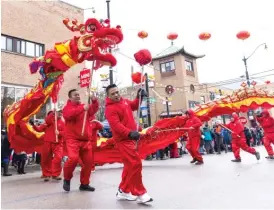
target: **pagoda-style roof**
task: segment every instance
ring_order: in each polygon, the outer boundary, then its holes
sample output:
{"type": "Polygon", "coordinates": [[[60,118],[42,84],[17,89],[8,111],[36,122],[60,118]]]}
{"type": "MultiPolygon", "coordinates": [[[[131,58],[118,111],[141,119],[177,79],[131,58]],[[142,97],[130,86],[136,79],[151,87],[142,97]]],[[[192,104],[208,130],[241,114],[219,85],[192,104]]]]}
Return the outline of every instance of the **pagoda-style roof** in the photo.
{"type": "Polygon", "coordinates": [[[179,54],[190,57],[194,59],[196,59],[204,57],[206,55],[195,55],[188,52],[183,48],[185,47],[179,48],[173,45],[171,45],[171,46],[164,50],[160,53],[156,55],[156,56],[152,58],[152,60],[156,60],[170,56],[176,55],[179,54]]]}

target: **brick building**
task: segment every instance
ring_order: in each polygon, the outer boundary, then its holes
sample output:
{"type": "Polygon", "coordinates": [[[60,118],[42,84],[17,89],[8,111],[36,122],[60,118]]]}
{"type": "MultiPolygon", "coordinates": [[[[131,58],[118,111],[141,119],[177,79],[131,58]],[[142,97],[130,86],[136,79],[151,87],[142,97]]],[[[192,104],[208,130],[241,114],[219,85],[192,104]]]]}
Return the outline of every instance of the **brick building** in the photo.
{"type": "MultiPolygon", "coordinates": [[[[84,11],[81,9],[61,1],[2,1],[1,4],[1,19],[2,23],[1,38],[1,55],[2,59],[1,64],[1,77],[1,114],[7,105],[19,100],[35,85],[40,75],[38,74],[31,75],[28,66],[34,57],[42,56],[47,49],[53,48],[55,42],[60,42],[72,38],[74,34],[63,25],[62,20],[67,17],[71,19],[74,18],[80,22],[84,22],[84,11]]],[[[67,93],[70,88],[78,88],[79,77],[79,72],[84,66],[84,64],[78,64],[73,68],[66,72],[63,86],[60,92],[59,101],[67,101],[67,93]]],[[[38,118],[43,118],[48,109],[50,109],[50,100],[35,117],[38,118]]],[[[1,121],[3,124],[2,117],[1,117],[1,121]]]]}

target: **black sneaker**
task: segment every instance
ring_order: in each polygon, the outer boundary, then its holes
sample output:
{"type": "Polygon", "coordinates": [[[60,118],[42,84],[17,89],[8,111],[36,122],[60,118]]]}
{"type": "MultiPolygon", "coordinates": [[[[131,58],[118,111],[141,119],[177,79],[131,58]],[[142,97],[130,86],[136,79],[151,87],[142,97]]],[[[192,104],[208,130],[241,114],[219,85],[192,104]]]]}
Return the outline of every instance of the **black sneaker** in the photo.
{"type": "Polygon", "coordinates": [[[201,165],[205,163],[202,161],[198,161],[194,163],[196,164],[194,165],[201,165]]]}
{"type": "Polygon", "coordinates": [[[195,158],[191,161],[190,162],[190,163],[194,163],[198,160],[195,158]]]}
{"type": "Polygon", "coordinates": [[[274,160],[274,156],[268,156],[264,158],[271,160],[274,160]]]}
{"type": "Polygon", "coordinates": [[[63,189],[68,192],[70,191],[70,180],[64,180],[63,185],[63,189]]]}
{"type": "Polygon", "coordinates": [[[93,191],[91,192],[95,191],[95,188],[90,186],[91,185],[83,185],[81,184],[79,188],[80,191],[93,191]]]}
{"type": "Polygon", "coordinates": [[[46,182],[50,181],[50,177],[45,177],[44,181],[46,182]]]}
{"type": "Polygon", "coordinates": [[[235,160],[230,160],[233,162],[241,162],[241,159],[233,159],[235,160]]]}
{"type": "Polygon", "coordinates": [[[260,154],[261,153],[257,152],[255,154],[257,160],[260,160],[260,154]]]}

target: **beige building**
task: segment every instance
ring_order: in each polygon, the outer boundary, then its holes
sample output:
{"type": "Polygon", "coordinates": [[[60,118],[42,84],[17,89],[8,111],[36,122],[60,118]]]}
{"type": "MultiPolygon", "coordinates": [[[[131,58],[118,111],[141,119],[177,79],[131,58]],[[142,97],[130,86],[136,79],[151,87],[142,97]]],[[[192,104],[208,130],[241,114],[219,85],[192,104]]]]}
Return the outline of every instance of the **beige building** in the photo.
{"type": "MultiPolygon", "coordinates": [[[[74,18],[80,22],[84,22],[84,11],[81,9],[66,3],[59,1],[1,1],[1,10],[2,14],[1,19],[2,23],[1,40],[1,70],[1,78],[1,114],[7,105],[19,100],[35,85],[40,76],[38,73],[31,76],[28,66],[31,61],[36,57],[42,56],[47,49],[53,48],[54,44],[72,38],[75,34],[67,29],[63,24],[63,19],[67,17],[71,19],[74,18]]],[[[67,101],[67,91],[72,88],[78,88],[79,77],[79,72],[84,66],[84,64],[78,65],[66,72],[65,76],[65,80],[62,87],[59,98],[60,101],[67,101]]],[[[48,108],[50,110],[50,101],[36,117],[42,119],[48,108]]]]}
{"type": "Polygon", "coordinates": [[[172,44],[171,46],[153,58],[153,62],[155,81],[154,91],[150,95],[156,99],[154,103],[151,108],[152,122],[154,122],[160,118],[167,116],[167,107],[165,102],[163,99],[167,97],[169,101],[169,115],[171,116],[180,115],[189,108],[193,108],[195,104],[199,104],[205,102],[209,100],[209,94],[206,84],[200,84],[199,81],[196,60],[205,56],[200,56],[194,55],[188,52],[184,48],[178,48],[172,44]],[[168,94],[167,86],[171,86],[174,90],[172,94],[168,94]],[[159,95],[163,97],[160,99],[159,95]]]}

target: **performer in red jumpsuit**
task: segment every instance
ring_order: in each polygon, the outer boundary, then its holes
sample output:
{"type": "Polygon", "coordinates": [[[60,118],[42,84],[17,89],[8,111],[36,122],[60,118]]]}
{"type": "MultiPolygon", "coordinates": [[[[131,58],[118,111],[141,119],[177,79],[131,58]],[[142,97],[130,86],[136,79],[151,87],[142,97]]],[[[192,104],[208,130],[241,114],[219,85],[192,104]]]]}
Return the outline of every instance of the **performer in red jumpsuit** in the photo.
{"type": "Polygon", "coordinates": [[[139,96],[141,101],[146,94],[145,91],[141,89],[138,90],[137,97],[133,102],[129,100],[121,98],[117,87],[114,83],[113,85],[109,85],[106,89],[107,96],[106,101],[106,108],[105,112],[106,118],[110,125],[116,145],[121,154],[124,167],[122,175],[122,180],[120,184],[116,195],[118,199],[132,200],[136,200],[140,203],[145,203],[150,202],[153,200],[147,193],[142,181],[142,162],[140,157],[136,149],[136,141],[138,141],[140,137],[133,114],[133,111],[137,110],[139,105],[139,96]]]}
{"type": "Polygon", "coordinates": [[[62,166],[63,146],[64,125],[64,121],[62,119],[62,109],[61,111],[60,109],[56,111],[57,115],[57,129],[56,131],[55,116],[54,111],[50,111],[47,115],[46,120],[45,118],[45,123],[39,126],[34,126],[34,129],[40,132],[45,132],[44,139],[44,143],[41,154],[41,164],[42,172],[44,179],[44,181],[49,181],[51,177],[56,180],[61,180],[61,179],[60,175],[62,170],[62,166]]]}
{"type": "MultiPolygon", "coordinates": [[[[103,129],[103,124],[100,122],[96,120],[92,120],[90,124],[89,135],[90,136],[89,139],[91,142],[93,154],[92,152],[92,172],[96,171],[95,170],[94,155],[94,154],[97,147],[98,133],[98,131],[103,129]]],[[[84,166],[83,163],[82,159],[80,157],[79,160],[79,164],[82,168],[84,166]]]]}
{"type": "Polygon", "coordinates": [[[272,145],[271,147],[271,143],[274,144],[274,121],[273,117],[270,116],[268,111],[267,110],[263,110],[262,114],[257,116],[257,119],[260,124],[264,130],[264,140],[263,138],[264,145],[266,149],[269,156],[265,158],[270,159],[274,159],[274,155],[272,145]]]}
{"type": "Polygon", "coordinates": [[[188,139],[186,147],[193,159],[190,163],[195,163],[195,165],[200,165],[204,163],[201,155],[199,152],[201,136],[200,126],[201,128],[202,124],[202,123],[199,118],[195,116],[195,113],[191,110],[189,110],[185,112],[187,119],[185,126],[185,127],[190,130],[187,131],[188,135],[188,139]]]}
{"type": "Polygon", "coordinates": [[[81,184],[79,188],[80,190],[89,191],[94,191],[96,188],[89,186],[90,181],[90,177],[92,168],[92,146],[88,136],[88,132],[90,125],[90,121],[89,119],[93,118],[99,107],[98,101],[95,96],[92,96],[92,103],[89,105],[81,104],[79,92],[75,89],[71,89],[68,94],[69,99],[66,105],[63,110],[63,114],[65,121],[65,141],[68,155],[68,159],[64,165],[64,180],[63,189],[66,191],[70,191],[70,181],[73,176],[73,173],[78,163],[80,157],[83,162],[84,167],[82,167],[80,176],[80,180],[81,184]],[[82,130],[84,119],[85,113],[87,114],[84,132],[82,136],[82,130]]]}
{"type": "Polygon", "coordinates": [[[240,152],[240,148],[241,149],[252,154],[256,156],[257,160],[261,159],[260,158],[260,155],[254,148],[250,147],[247,145],[245,136],[244,131],[244,127],[242,123],[241,123],[237,114],[233,112],[231,120],[231,122],[225,126],[232,131],[232,150],[234,154],[235,158],[232,162],[241,162],[240,152]]]}

